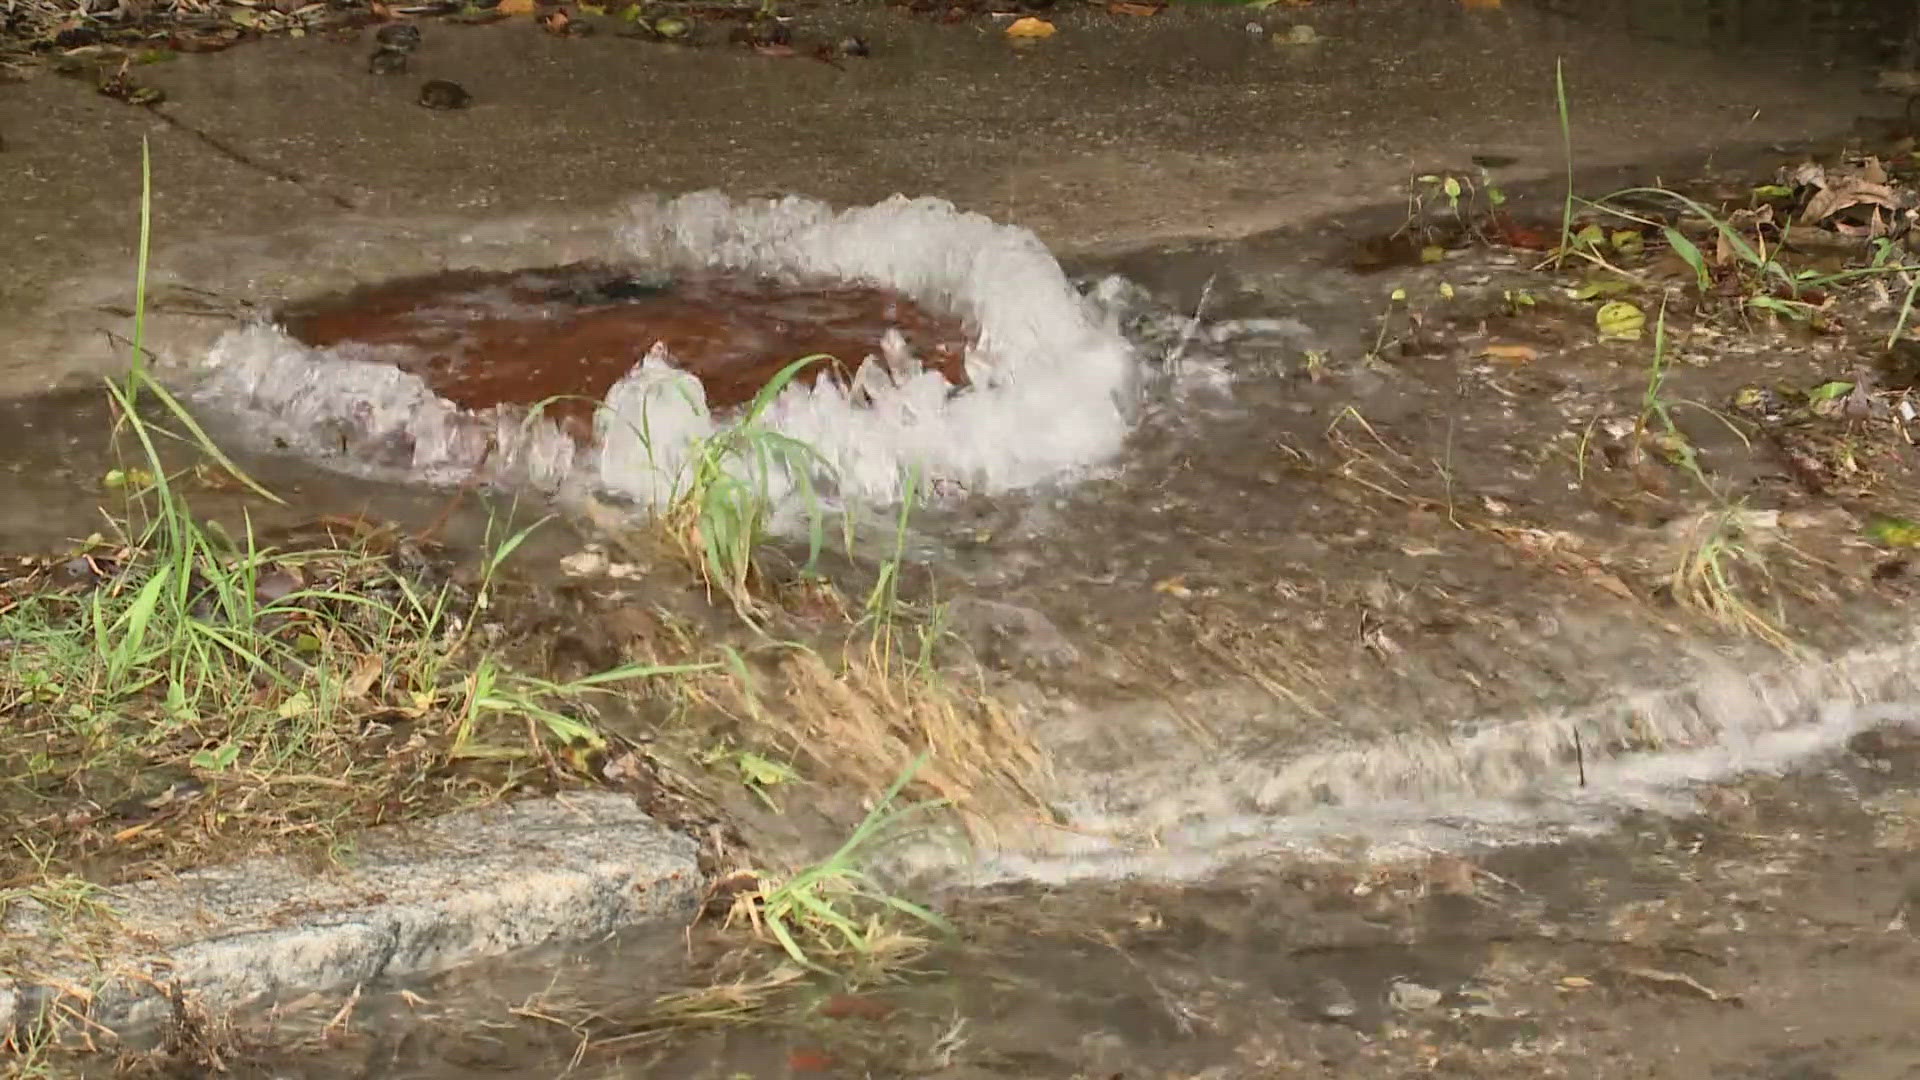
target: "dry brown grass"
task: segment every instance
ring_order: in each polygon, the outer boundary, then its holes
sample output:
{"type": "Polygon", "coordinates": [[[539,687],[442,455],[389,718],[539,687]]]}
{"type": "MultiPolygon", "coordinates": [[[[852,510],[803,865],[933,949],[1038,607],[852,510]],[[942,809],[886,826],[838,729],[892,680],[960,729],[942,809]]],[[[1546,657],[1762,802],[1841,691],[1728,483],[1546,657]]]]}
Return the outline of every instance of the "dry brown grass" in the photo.
{"type": "Polygon", "coordinates": [[[872,649],[851,648],[835,664],[811,649],[789,652],[771,665],[766,685],[756,689],[735,679],[729,686],[736,705],[811,762],[821,774],[852,781],[868,792],[884,789],[924,751],[928,756],[915,785],[956,808],[975,837],[991,837],[1003,824],[1030,821],[1044,802],[1041,794],[1051,776],[1051,764],[1019,713],[984,690],[928,668],[903,665],[872,649]]]}

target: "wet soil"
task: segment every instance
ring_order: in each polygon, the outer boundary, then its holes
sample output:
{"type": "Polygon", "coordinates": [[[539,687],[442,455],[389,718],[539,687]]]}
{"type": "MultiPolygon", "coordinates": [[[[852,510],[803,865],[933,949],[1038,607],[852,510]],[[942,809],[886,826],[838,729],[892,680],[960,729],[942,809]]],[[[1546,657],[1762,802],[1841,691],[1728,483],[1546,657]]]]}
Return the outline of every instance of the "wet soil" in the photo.
{"type": "Polygon", "coordinates": [[[888,365],[887,334],[897,333],[916,362],[941,373],[955,388],[968,385],[963,362],[969,337],[957,319],[934,313],[890,290],[846,283],[787,284],[713,271],[657,280],[605,267],[583,265],[521,272],[460,271],[370,285],[344,295],[289,304],[278,314],[291,336],[313,347],[361,345],[425,380],[432,391],[466,411],[552,402],[546,410],[583,440],[591,436],[592,412],[607,393],[656,343],[666,348],[674,365],[700,378],[709,408],[723,411],[746,403],[783,368],[806,357],[825,357],[800,368],[794,377],[808,386],[824,374],[848,387],[865,361],[888,365]]]}

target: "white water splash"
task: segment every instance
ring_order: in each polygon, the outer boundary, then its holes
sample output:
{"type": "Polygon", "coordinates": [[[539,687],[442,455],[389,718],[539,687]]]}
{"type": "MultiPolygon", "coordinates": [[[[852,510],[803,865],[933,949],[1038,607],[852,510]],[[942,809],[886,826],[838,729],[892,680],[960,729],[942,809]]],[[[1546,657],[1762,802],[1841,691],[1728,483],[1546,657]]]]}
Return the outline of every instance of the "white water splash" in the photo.
{"type": "MultiPolygon", "coordinates": [[[[907,470],[917,470],[929,491],[986,492],[1024,487],[1107,461],[1118,451],[1134,418],[1139,361],[1102,305],[1081,298],[1035,235],[936,200],[899,198],[843,212],[801,197],[737,203],[710,191],[667,200],[641,199],[607,233],[610,261],[673,272],[700,269],[740,270],[782,278],[831,278],[886,288],[959,317],[974,335],[964,360],[972,386],[955,393],[938,372],[919,369],[896,334],[883,345],[892,370],[868,359],[848,388],[827,381],[787,387],[761,418],[766,428],[808,444],[827,465],[831,491],[881,503],[899,497],[907,470]]],[[[237,415],[248,438],[293,449],[335,467],[365,475],[448,484],[473,478],[555,491],[585,486],[656,507],[678,480],[690,445],[735,421],[709,412],[698,382],[674,368],[671,355],[651,341],[634,341],[635,367],[609,394],[596,422],[599,446],[581,453],[548,422],[526,423],[518,410],[464,413],[365,346],[306,347],[275,326],[257,325],[224,335],[210,351],[196,399],[237,415]]]]}
{"type": "MultiPolygon", "coordinates": [[[[1888,726],[1920,731],[1920,637],[1906,642],[1750,674],[1709,666],[1690,684],[1666,691],[1623,694],[1593,708],[1513,718],[1463,735],[1431,734],[1303,750],[1277,758],[1251,750],[1180,751],[1176,740],[1129,752],[1138,765],[1090,770],[1065,767],[1052,804],[1066,827],[1003,837],[997,847],[969,850],[934,841],[902,847],[893,873],[976,886],[1005,882],[1066,883],[1131,878],[1197,882],[1230,866],[1275,856],[1329,857],[1329,842],[1365,841],[1374,855],[1386,859],[1597,834],[1633,810],[1679,816],[1694,809],[1697,786],[1798,768],[1842,749],[1859,732],[1888,726]]],[[[1086,717],[1082,729],[1138,726],[1141,717],[1086,717]]],[[[1061,761],[1072,762],[1084,751],[1072,740],[1050,747],[1061,761]]]]}

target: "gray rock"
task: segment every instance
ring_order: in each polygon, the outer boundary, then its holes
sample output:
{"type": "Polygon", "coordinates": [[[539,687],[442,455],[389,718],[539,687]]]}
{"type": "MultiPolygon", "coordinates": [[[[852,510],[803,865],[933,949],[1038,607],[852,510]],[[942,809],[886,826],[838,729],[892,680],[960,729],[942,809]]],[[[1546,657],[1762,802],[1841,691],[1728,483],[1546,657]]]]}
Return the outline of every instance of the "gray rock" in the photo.
{"type": "MultiPolygon", "coordinates": [[[[317,872],[292,859],[268,857],[117,888],[112,895],[118,951],[83,963],[65,962],[13,986],[0,985],[0,1032],[35,1016],[56,1002],[81,1008],[67,988],[91,989],[90,1022],[129,1037],[169,1015],[173,987],[216,1015],[305,993],[350,989],[376,980],[431,975],[468,962],[546,943],[587,940],[650,920],[687,917],[702,894],[694,842],[656,824],[623,795],[580,793],[456,814],[420,825],[378,829],[362,838],[344,868],[317,872]]],[[[43,914],[21,904],[8,913],[0,934],[42,936],[52,956],[61,933],[43,914]]]]}

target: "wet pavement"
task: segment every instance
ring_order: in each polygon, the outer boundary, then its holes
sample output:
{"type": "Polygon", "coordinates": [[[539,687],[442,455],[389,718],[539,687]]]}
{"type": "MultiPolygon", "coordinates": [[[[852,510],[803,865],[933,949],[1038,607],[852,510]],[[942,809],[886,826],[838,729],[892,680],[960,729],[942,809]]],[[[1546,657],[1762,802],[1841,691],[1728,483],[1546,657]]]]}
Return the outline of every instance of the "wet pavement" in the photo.
{"type": "Polygon", "coordinates": [[[12,182],[0,273],[0,386],[26,392],[119,363],[104,330],[124,331],[137,226],[140,138],[152,140],[156,191],[155,284],[193,309],[155,320],[155,343],[165,356],[202,347],[224,317],[296,296],[450,268],[515,269],[604,256],[575,236],[634,193],[717,187],[737,196],[793,192],[847,205],[901,193],[938,196],[1034,231],[1063,254],[1196,238],[1233,238],[1380,202],[1422,170],[1469,166],[1473,154],[1506,160],[1504,182],[1551,176],[1561,165],[1552,72],[1563,58],[1573,99],[1576,163],[1589,169],[1817,138],[1846,129],[1861,112],[1895,113],[1899,101],[1870,95],[1869,65],[1796,78],[1789,67],[1628,37],[1611,24],[1575,23],[1519,5],[1472,11],[1450,0],[1373,0],[1285,16],[1181,5],[1149,20],[1070,11],[1060,33],[1035,50],[1014,50],[995,33],[933,25],[894,12],[831,8],[814,16],[864,33],[874,54],[838,68],[726,50],[681,50],[601,36],[558,39],[522,22],[472,28],[431,25],[413,61],[418,77],[458,76],[476,96],[472,108],[435,114],[412,104],[413,84],[367,75],[358,45],[282,38],[142,69],[169,97],[155,114],[110,100],[77,81],[44,75],[0,92],[0,120],[12,182]],[[1265,33],[1296,19],[1313,23],[1321,40],[1309,48],[1278,48],[1265,33]]]}

